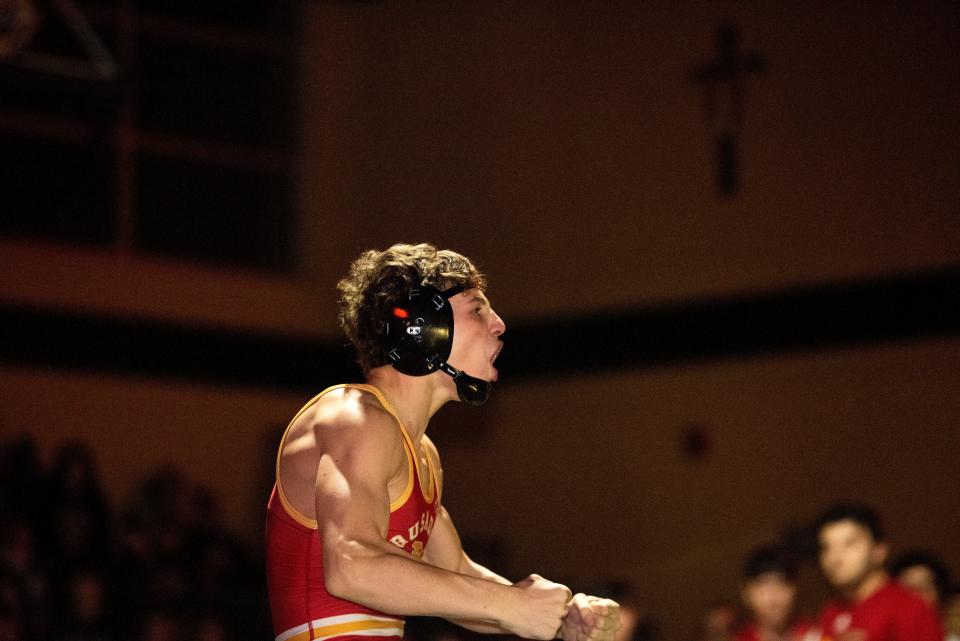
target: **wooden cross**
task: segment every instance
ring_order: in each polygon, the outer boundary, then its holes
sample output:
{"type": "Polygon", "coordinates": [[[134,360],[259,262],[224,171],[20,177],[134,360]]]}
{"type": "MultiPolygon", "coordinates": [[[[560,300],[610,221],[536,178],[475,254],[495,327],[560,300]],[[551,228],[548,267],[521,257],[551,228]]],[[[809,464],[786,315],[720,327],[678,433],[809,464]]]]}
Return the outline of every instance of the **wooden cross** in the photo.
{"type": "Polygon", "coordinates": [[[757,52],[743,53],[740,48],[740,33],[734,25],[724,24],[716,30],[716,58],[694,69],[691,76],[705,88],[705,112],[713,133],[716,164],[716,188],[721,195],[736,195],[740,185],[739,175],[738,138],[743,123],[744,80],[747,76],[760,74],[765,69],[765,59],[757,52]]]}

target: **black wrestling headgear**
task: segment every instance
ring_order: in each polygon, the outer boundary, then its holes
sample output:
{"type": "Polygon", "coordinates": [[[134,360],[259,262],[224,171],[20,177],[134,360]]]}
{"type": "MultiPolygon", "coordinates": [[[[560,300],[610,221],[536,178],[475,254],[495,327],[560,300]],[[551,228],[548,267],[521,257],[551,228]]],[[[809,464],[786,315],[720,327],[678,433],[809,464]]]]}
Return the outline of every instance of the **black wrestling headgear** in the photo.
{"type": "Polygon", "coordinates": [[[492,388],[491,382],[473,377],[447,363],[453,345],[454,322],[452,308],[448,300],[465,289],[462,285],[441,291],[431,286],[412,287],[406,301],[401,301],[386,311],[383,331],[380,336],[379,341],[395,369],[410,376],[424,376],[439,370],[451,376],[457,387],[459,398],[469,405],[482,405],[488,398],[492,388]]]}

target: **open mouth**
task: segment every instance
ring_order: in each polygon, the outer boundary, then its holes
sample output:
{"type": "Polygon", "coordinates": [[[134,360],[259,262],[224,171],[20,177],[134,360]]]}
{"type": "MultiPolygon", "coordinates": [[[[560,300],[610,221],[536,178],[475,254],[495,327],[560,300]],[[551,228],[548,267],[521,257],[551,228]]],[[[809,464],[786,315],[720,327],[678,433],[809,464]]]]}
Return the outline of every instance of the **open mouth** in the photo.
{"type": "Polygon", "coordinates": [[[493,364],[497,359],[499,355],[503,348],[503,343],[500,343],[498,347],[490,359],[490,363],[493,364]]]}

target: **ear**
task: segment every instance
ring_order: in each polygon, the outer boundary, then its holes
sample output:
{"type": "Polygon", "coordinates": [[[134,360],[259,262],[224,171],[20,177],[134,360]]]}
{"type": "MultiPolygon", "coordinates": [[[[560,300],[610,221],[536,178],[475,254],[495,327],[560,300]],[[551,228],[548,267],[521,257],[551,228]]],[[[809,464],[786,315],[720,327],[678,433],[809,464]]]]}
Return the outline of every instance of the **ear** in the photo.
{"type": "Polygon", "coordinates": [[[882,567],[885,563],[889,554],[889,547],[887,543],[883,541],[875,543],[872,553],[872,556],[874,563],[877,567],[882,567]]]}

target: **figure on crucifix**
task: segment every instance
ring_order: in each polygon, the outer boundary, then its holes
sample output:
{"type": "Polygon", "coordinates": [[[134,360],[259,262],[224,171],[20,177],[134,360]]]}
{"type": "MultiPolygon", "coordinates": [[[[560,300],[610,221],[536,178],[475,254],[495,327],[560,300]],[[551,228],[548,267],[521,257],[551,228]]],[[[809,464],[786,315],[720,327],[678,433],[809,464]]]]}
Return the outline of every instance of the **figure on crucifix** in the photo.
{"type": "Polygon", "coordinates": [[[741,38],[738,29],[731,24],[723,24],[716,31],[716,58],[695,68],[692,74],[694,79],[705,88],[705,112],[713,137],[716,167],[715,172],[716,187],[719,195],[734,196],[740,189],[738,136],[742,128],[744,116],[744,82],[750,76],[759,74],[765,70],[766,62],[758,52],[741,52],[741,38]]]}

